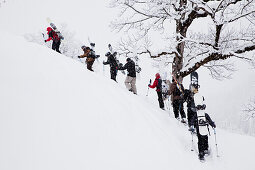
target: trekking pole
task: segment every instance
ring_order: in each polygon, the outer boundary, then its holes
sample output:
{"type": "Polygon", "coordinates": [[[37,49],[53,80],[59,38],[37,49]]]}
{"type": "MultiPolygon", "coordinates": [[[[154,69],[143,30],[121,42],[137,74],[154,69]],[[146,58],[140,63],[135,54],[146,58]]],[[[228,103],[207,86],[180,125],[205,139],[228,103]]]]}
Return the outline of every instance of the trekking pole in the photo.
{"type": "Polygon", "coordinates": [[[105,74],[105,70],[104,65],[103,63],[103,74],[105,74]]]}
{"type": "MultiPolygon", "coordinates": [[[[148,86],[146,97],[147,95],[148,97],[149,88],[148,86]]],[[[151,78],[150,80],[150,85],[151,83],[151,78]]]]}
{"type": "Polygon", "coordinates": [[[194,132],[191,131],[192,140],[191,151],[194,151],[194,147],[193,136],[194,132]]]}
{"type": "Polygon", "coordinates": [[[45,43],[45,36],[43,32],[42,35],[45,43]]]}
{"type": "Polygon", "coordinates": [[[80,62],[83,63],[81,59],[79,57],[80,62]]]}
{"type": "Polygon", "coordinates": [[[214,132],[215,140],[216,149],[217,157],[219,157],[218,150],[217,141],[216,136],[216,132],[215,128],[213,128],[214,132]]]}

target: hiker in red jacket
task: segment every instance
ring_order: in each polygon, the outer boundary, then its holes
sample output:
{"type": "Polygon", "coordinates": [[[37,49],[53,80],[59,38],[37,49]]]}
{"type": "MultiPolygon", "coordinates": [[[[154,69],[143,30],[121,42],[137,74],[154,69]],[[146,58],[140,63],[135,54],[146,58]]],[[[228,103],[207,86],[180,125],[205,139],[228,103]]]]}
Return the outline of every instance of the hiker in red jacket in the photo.
{"type": "Polygon", "coordinates": [[[59,51],[60,43],[61,45],[61,40],[57,33],[50,27],[47,28],[47,33],[49,37],[47,40],[44,41],[47,42],[53,40],[52,47],[52,49],[58,51],[56,52],[62,53],[59,51]]]}
{"type": "Polygon", "coordinates": [[[162,81],[160,77],[160,74],[158,73],[154,76],[156,77],[152,85],[149,84],[148,86],[151,88],[155,88],[156,86],[156,90],[158,97],[159,104],[160,108],[164,110],[164,104],[162,96],[162,81]]]}

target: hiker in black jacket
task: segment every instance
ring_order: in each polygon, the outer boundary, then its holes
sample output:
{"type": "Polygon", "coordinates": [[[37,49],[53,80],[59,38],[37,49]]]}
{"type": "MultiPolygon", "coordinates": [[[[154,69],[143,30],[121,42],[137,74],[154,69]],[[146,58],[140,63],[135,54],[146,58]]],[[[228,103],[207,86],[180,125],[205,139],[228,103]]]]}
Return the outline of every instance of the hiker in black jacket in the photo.
{"type": "Polygon", "coordinates": [[[108,57],[107,61],[102,63],[105,65],[109,64],[110,65],[110,69],[111,79],[115,81],[116,81],[117,72],[117,68],[118,68],[117,62],[114,56],[109,52],[108,51],[105,55],[105,56],[108,57]]]}
{"type": "Polygon", "coordinates": [[[204,97],[199,94],[196,94],[194,97],[195,104],[196,108],[196,110],[195,114],[191,120],[191,126],[189,130],[192,132],[196,131],[198,139],[198,145],[199,155],[198,155],[200,160],[204,160],[204,156],[205,154],[209,154],[209,152],[208,147],[209,149],[208,142],[209,129],[209,125],[213,127],[213,128],[217,128],[215,124],[210,117],[205,111],[206,106],[204,103],[204,97]]]}
{"type": "Polygon", "coordinates": [[[136,74],[135,65],[134,61],[129,58],[128,57],[126,61],[128,62],[122,67],[118,68],[120,70],[127,70],[128,72],[125,82],[126,87],[127,89],[135,94],[137,94],[136,83],[136,74]]]}

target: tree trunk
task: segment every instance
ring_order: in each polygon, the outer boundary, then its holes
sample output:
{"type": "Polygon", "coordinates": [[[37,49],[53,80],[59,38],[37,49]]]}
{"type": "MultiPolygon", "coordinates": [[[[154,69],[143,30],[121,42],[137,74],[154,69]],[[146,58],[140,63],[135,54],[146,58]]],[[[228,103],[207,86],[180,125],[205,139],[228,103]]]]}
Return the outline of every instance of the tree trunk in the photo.
{"type": "MultiPolygon", "coordinates": [[[[182,83],[183,78],[180,76],[180,72],[183,67],[183,60],[184,48],[185,42],[182,42],[183,37],[186,37],[186,34],[188,27],[189,26],[185,26],[182,21],[185,17],[185,13],[183,13],[180,19],[176,20],[176,35],[177,44],[176,49],[177,53],[176,53],[174,58],[173,61],[172,68],[172,72],[173,76],[177,77],[177,74],[179,77],[178,82],[182,83]]],[[[179,11],[181,11],[186,8],[185,7],[187,3],[187,0],[180,0],[180,4],[179,11]]]]}
{"type": "Polygon", "coordinates": [[[177,22],[176,20],[176,32],[177,36],[176,39],[178,43],[177,44],[176,48],[177,54],[176,52],[175,56],[173,60],[172,69],[172,73],[176,78],[177,74],[179,77],[178,82],[182,83],[182,79],[184,79],[180,76],[180,72],[183,67],[184,48],[185,42],[182,42],[183,37],[186,37],[187,27],[183,26],[183,25],[179,19],[177,22]]]}

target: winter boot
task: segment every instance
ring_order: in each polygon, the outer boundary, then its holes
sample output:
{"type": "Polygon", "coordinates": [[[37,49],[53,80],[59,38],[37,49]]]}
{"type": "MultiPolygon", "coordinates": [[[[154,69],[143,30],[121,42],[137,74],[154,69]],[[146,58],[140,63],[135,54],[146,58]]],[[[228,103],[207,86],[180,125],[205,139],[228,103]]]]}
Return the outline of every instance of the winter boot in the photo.
{"type": "Polygon", "coordinates": [[[181,123],[186,123],[186,122],[183,117],[181,120],[181,123]]]}
{"type": "Polygon", "coordinates": [[[202,161],[204,161],[205,160],[204,155],[205,154],[199,154],[198,157],[199,155],[199,160],[202,161]]]}
{"type": "Polygon", "coordinates": [[[210,151],[208,150],[204,150],[204,154],[206,155],[210,155],[210,151]]]}

